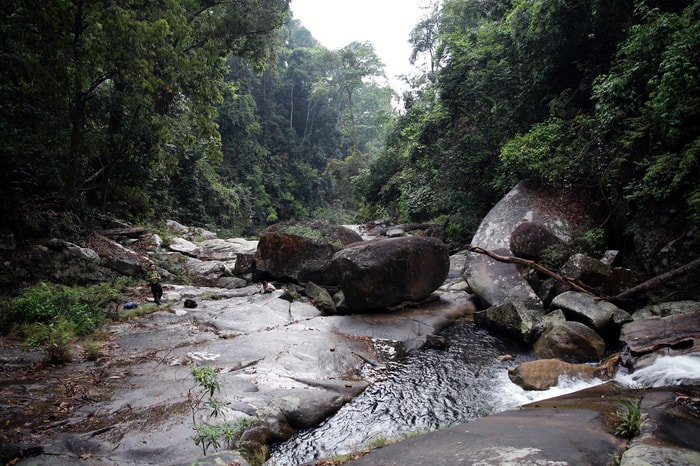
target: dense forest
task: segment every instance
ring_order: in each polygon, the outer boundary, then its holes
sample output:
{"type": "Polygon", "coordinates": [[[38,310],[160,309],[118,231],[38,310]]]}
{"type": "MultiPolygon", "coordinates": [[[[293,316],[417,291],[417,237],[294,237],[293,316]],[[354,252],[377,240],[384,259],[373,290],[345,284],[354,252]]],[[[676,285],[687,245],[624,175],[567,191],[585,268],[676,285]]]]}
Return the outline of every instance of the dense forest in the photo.
{"type": "Polygon", "coordinates": [[[289,1],[135,0],[6,0],[0,7],[0,127],[1,201],[3,224],[20,238],[53,233],[108,216],[143,224],[169,219],[239,235],[251,235],[275,221],[312,218],[345,223],[384,218],[399,222],[441,222],[452,245],[465,244],[488,209],[522,178],[545,186],[578,191],[601,206],[601,224],[615,247],[659,248],[678,240],[689,257],[697,257],[700,220],[700,2],[687,0],[436,0],[410,34],[414,61],[425,65],[410,81],[399,108],[372,44],[354,42],[336,51],[325,48],[291,15],[289,1]]]}

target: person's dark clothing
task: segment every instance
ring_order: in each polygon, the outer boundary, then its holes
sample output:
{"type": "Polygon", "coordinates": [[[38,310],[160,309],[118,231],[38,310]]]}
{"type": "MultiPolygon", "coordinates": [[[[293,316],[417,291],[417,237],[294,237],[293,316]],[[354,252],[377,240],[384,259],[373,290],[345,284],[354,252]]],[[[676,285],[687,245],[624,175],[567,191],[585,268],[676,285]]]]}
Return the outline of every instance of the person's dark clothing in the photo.
{"type": "Polygon", "coordinates": [[[159,305],[163,294],[162,286],[160,284],[160,280],[161,278],[157,270],[148,270],[147,277],[148,281],[156,304],[159,305]]]}

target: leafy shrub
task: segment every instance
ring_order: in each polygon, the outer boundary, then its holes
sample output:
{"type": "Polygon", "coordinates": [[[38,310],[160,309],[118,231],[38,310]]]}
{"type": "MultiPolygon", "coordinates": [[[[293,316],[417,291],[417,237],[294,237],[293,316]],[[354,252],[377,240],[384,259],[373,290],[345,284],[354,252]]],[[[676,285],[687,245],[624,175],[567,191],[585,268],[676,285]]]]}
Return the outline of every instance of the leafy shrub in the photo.
{"type": "Polygon", "coordinates": [[[53,285],[43,283],[27,289],[18,297],[11,301],[9,308],[9,322],[17,324],[49,324],[59,319],[70,323],[76,335],[87,335],[96,328],[102,318],[99,308],[92,307],[83,300],[79,289],[60,285],[53,285]]]}
{"type": "Polygon", "coordinates": [[[197,422],[197,414],[203,409],[209,408],[208,417],[213,418],[218,418],[223,415],[223,404],[215,398],[215,394],[221,390],[218,378],[218,372],[211,366],[207,365],[200,367],[196,366],[192,368],[191,372],[195,380],[195,385],[188,393],[195,434],[193,438],[194,443],[201,448],[204,456],[211,447],[216,451],[222,448],[239,451],[250,459],[252,464],[263,464],[267,454],[265,450],[250,451],[243,439],[247,430],[255,426],[257,422],[254,418],[246,417],[241,417],[231,421],[224,420],[220,422],[197,422]]]}
{"type": "Polygon", "coordinates": [[[120,301],[122,297],[121,291],[128,283],[128,279],[117,279],[114,284],[102,283],[86,288],[41,283],[26,289],[16,298],[3,305],[0,321],[4,332],[13,330],[30,345],[43,348],[50,363],[63,363],[71,360],[70,347],[76,338],[88,335],[97,330],[108,318],[103,309],[111,303],[120,301]]]}
{"type": "Polygon", "coordinates": [[[11,322],[24,323],[46,323],[61,315],[66,315],[73,312],[73,306],[79,303],[79,297],[76,289],[63,286],[52,285],[44,283],[38,285],[24,290],[20,296],[11,301],[9,311],[9,319],[11,322]]]}
{"type": "Polygon", "coordinates": [[[73,324],[65,319],[61,318],[51,323],[38,323],[34,325],[27,339],[27,344],[34,346],[39,346],[43,348],[47,358],[47,362],[51,364],[63,364],[71,361],[73,356],[71,346],[75,339],[75,333],[73,324]]]}
{"type": "Polygon", "coordinates": [[[639,434],[642,422],[642,418],[640,408],[640,402],[637,400],[633,401],[626,401],[622,403],[622,408],[611,414],[610,420],[614,435],[625,438],[631,438],[639,434]]]}

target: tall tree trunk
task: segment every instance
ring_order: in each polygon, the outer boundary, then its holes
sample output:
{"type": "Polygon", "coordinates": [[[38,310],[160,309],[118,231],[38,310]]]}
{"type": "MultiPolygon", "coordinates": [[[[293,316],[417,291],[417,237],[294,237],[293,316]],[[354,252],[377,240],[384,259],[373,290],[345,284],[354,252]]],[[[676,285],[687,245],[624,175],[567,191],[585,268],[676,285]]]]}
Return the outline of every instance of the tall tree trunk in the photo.
{"type": "Polygon", "coordinates": [[[76,89],[74,93],[74,102],[70,114],[71,133],[67,160],[64,169],[64,178],[65,182],[64,191],[64,207],[70,209],[75,206],[79,196],[80,188],[79,190],[82,153],[83,137],[83,133],[85,121],[86,104],[83,93],[76,89]]]}

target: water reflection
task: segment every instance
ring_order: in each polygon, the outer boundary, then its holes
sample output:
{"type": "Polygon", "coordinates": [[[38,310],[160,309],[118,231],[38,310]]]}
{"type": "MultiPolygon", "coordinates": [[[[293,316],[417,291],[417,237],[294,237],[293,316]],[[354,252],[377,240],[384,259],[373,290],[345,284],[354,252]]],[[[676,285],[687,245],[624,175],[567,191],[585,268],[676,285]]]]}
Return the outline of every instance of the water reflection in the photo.
{"type": "Polygon", "coordinates": [[[375,442],[386,441],[442,428],[521,405],[523,400],[507,377],[507,368],[535,358],[530,351],[477,327],[471,321],[453,325],[440,334],[451,344],[445,350],[427,349],[418,350],[399,360],[387,362],[384,369],[373,374],[377,380],[354,400],[343,407],[333,416],[316,428],[300,432],[286,443],[274,447],[268,465],[289,466],[358,451],[375,442]],[[505,354],[511,354],[515,358],[504,363],[498,358],[505,354]]]}
{"type": "MultiPolygon", "coordinates": [[[[531,351],[476,327],[473,323],[458,323],[440,334],[451,343],[447,350],[423,349],[402,357],[389,346],[377,342],[377,348],[388,360],[383,369],[369,375],[376,381],[354,400],[343,407],[333,416],[316,428],[300,432],[288,441],[273,448],[268,466],[295,466],[317,460],[359,451],[372,445],[446,427],[533,402],[577,391],[603,382],[597,379],[589,382],[560,378],[557,386],[545,391],[525,391],[511,382],[507,375],[507,368],[536,358],[531,351]],[[506,353],[515,357],[504,363],[498,358],[506,353]]],[[[619,383],[632,388],[679,384],[684,382],[700,380],[700,353],[689,355],[657,358],[653,365],[630,374],[622,368],[615,379],[619,383]]]]}

